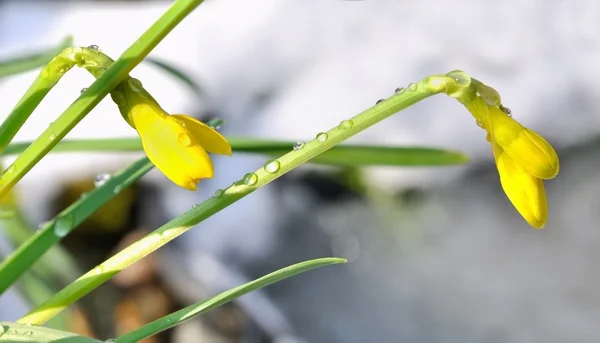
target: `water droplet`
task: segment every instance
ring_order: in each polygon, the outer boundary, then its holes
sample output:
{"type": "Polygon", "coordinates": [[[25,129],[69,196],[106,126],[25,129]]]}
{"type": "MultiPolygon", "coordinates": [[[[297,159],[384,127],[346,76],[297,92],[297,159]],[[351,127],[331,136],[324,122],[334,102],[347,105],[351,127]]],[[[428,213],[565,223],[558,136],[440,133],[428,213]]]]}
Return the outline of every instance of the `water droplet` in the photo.
{"type": "Polygon", "coordinates": [[[100,50],[100,49],[98,45],[90,45],[86,48],[93,50],[101,51],[100,50]]]}
{"type": "Polygon", "coordinates": [[[256,174],[252,173],[248,173],[243,177],[244,184],[251,186],[256,184],[258,180],[258,176],[256,174]]]}
{"type": "Polygon", "coordinates": [[[111,178],[111,176],[112,175],[104,173],[106,174],[100,174],[95,177],[94,182],[95,187],[99,187],[101,186],[111,178]]]}
{"type": "Polygon", "coordinates": [[[318,142],[325,142],[328,138],[328,134],[323,132],[322,132],[318,134],[317,134],[316,138],[318,142]]]}
{"type": "Polygon", "coordinates": [[[200,205],[198,204],[194,204],[193,206],[192,204],[192,209],[196,208],[200,205]]]}
{"type": "Polygon", "coordinates": [[[122,185],[116,185],[113,191],[116,194],[120,192],[121,192],[122,188],[122,185]]]}
{"type": "Polygon", "coordinates": [[[206,124],[215,130],[220,130],[223,124],[224,124],[224,120],[220,119],[221,118],[217,118],[215,119],[209,120],[206,124]]]}
{"type": "Polygon", "coordinates": [[[88,88],[83,88],[80,90],[80,94],[84,93],[88,88]]]}
{"type": "Polygon", "coordinates": [[[103,274],[104,272],[104,266],[100,265],[94,268],[94,273],[97,275],[103,274]]]}
{"type": "Polygon", "coordinates": [[[24,336],[31,336],[33,335],[33,331],[26,331],[24,334],[24,336]]]}
{"type": "Polygon", "coordinates": [[[110,93],[111,97],[111,98],[117,105],[122,106],[126,105],[127,101],[123,94],[121,92],[117,91],[113,91],[110,93]]]}
{"type": "Polygon", "coordinates": [[[305,144],[302,142],[298,142],[294,144],[293,149],[294,150],[296,151],[301,149],[303,148],[305,144]]]}
{"type": "Polygon", "coordinates": [[[280,166],[280,162],[277,160],[269,160],[271,161],[267,161],[264,166],[264,170],[268,173],[275,173],[279,170],[280,166]]]}
{"type": "Polygon", "coordinates": [[[504,106],[500,104],[499,107],[507,116],[512,117],[512,112],[509,108],[505,107],[504,106]]]}
{"type": "Polygon", "coordinates": [[[56,139],[56,135],[53,133],[51,133],[48,138],[51,142],[52,141],[55,139],[56,139]]]}
{"type": "Polygon", "coordinates": [[[476,123],[479,127],[484,128],[483,122],[479,119],[476,119],[476,123]]]}
{"type": "Polygon", "coordinates": [[[130,78],[128,81],[129,86],[136,92],[142,92],[143,88],[142,84],[140,80],[135,78],[130,78]]]}
{"type": "Polygon", "coordinates": [[[469,76],[464,72],[460,70],[455,70],[445,74],[450,77],[451,77],[457,82],[459,86],[467,86],[470,84],[471,80],[469,76]]]}
{"type": "Polygon", "coordinates": [[[215,197],[217,198],[222,196],[225,192],[223,189],[217,189],[214,194],[214,198],[215,197]]]}
{"type": "Polygon", "coordinates": [[[408,86],[408,90],[413,91],[415,91],[417,89],[417,85],[414,83],[410,83],[408,86]]]}
{"type": "Polygon", "coordinates": [[[353,127],[354,123],[352,120],[344,120],[340,123],[339,128],[344,129],[348,129],[352,127],[353,127]]]}
{"type": "Polygon", "coordinates": [[[395,89],[395,93],[401,93],[405,90],[404,89],[403,87],[399,87],[395,89]]]}
{"type": "Polygon", "coordinates": [[[178,138],[178,143],[184,147],[188,147],[190,146],[192,142],[190,137],[188,134],[184,133],[179,133],[178,138]]]}
{"type": "Polygon", "coordinates": [[[10,165],[5,171],[3,174],[3,175],[5,174],[9,175],[13,173],[14,173],[15,169],[15,166],[14,165],[10,165]]]}
{"type": "Polygon", "coordinates": [[[376,104],[379,104],[384,101],[384,99],[381,99],[377,100],[376,104]]]}
{"type": "Polygon", "coordinates": [[[54,232],[57,237],[65,237],[71,230],[74,226],[74,216],[71,214],[67,214],[67,215],[59,217],[56,221],[54,225],[54,232]]]}

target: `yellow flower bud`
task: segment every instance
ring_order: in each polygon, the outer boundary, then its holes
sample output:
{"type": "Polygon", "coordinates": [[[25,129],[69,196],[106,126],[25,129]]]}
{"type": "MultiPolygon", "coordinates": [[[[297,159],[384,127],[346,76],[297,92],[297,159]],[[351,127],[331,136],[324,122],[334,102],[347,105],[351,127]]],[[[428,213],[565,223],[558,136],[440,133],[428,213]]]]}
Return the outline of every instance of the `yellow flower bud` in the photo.
{"type": "Polygon", "coordinates": [[[547,220],[547,203],[543,180],[555,178],[559,171],[559,159],[554,149],[545,139],[535,132],[522,126],[510,116],[510,110],[502,106],[500,96],[495,90],[475,79],[471,79],[471,88],[459,94],[457,98],[471,112],[479,126],[486,130],[487,134],[486,138],[491,144],[502,187],[507,196],[517,210],[530,225],[535,228],[542,228],[547,220]]]}
{"type": "Polygon", "coordinates": [[[527,172],[536,177],[543,179],[550,179],[555,177],[559,171],[559,163],[557,154],[550,144],[543,138],[533,131],[524,127],[498,108],[492,107],[489,110],[489,119],[488,117],[489,131],[493,140],[527,172]]]}
{"type": "Polygon", "coordinates": [[[507,196],[515,208],[532,227],[539,229],[545,225],[547,220],[547,204],[544,186],[542,180],[530,174],[526,171],[508,154],[496,143],[492,142],[493,151],[502,187],[507,196]]]}
{"type": "Polygon", "coordinates": [[[120,84],[111,95],[118,105],[124,117],[131,126],[136,129],[141,139],[143,147],[150,161],[172,181],[176,184],[188,190],[196,190],[198,181],[203,178],[212,178],[214,174],[213,164],[207,152],[232,156],[231,146],[224,137],[211,127],[191,117],[184,115],[168,115],[142,87],[139,82],[132,82],[133,79],[128,79],[120,84]]]}

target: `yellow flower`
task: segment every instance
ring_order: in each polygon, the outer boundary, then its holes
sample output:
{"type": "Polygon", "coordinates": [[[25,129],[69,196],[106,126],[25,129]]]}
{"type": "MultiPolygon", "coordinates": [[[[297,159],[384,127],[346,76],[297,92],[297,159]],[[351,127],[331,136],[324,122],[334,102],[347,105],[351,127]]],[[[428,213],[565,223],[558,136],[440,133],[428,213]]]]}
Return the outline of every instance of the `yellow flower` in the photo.
{"type": "Polygon", "coordinates": [[[559,159],[554,149],[543,137],[531,130],[522,126],[510,116],[510,111],[501,105],[498,93],[494,90],[472,79],[472,84],[477,91],[471,99],[463,102],[476,119],[477,123],[488,132],[487,138],[491,145],[504,192],[517,210],[532,227],[540,229],[547,223],[547,204],[545,190],[542,180],[555,178],[559,171],[559,159]]]}
{"type": "Polygon", "coordinates": [[[212,178],[214,174],[213,164],[207,152],[232,156],[231,147],[227,140],[214,129],[191,117],[179,114],[173,115],[166,113],[142,86],[138,80],[130,78],[118,85],[111,94],[112,99],[116,102],[124,118],[132,127],[136,129],[141,139],[143,147],[148,157],[154,165],[176,184],[188,190],[196,190],[198,181],[204,178],[212,178]]]}

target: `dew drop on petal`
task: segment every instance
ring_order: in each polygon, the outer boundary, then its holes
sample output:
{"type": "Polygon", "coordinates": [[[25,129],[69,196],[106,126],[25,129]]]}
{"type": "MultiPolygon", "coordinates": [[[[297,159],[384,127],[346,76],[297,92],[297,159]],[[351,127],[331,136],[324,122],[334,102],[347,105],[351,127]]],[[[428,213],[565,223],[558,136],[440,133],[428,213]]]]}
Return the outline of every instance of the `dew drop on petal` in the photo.
{"type": "Polygon", "coordinates": [[[380,99],[376,101],[376,104],[379,104],[384,101],[384,99],[380,99]]]}
{"type": "Polygon", "coordinates": [[[51,142],[52,141],[56,138],[56,135],[53,133],[51,133],[48,138],[51,142]]]}
{"type": "Polygon", "coordinates": [[[122,188],[122,185],[116,185],[113,191],[114,193],[115,194],[119,194],[117,193],[121,192],[122,188]]]}
{"type": "Polygon", "coordinates": [[[100,174],[95,177],[94,181],[94,185],[95,187],[99,187],[101,186],[111,178],[111,175],[109,174],[103,173],[105,174],[100,174]]]}
{"type": "Polygon", "coordinates": [[[267,161],[264,166],[264,170],[268,173],[275,173],[279,170],[280,166],[280,162],[277,160],[269,160],[271,161],[267,161]]]}
{"type": "Polygon", "coordinates": [[[185,147],[189,147],[191,144],[191,139],[189,135],[185,133],[180,133],[178,136],[178,143],[183,146],[185,147]]]}
{"type": "Polygon", "coordinates": [[[93,50],[101,51],[100,50],[100,49],[98,45],[90,45],[86,48],[93,50]]]}
{"type": "Polygon", "coordinates": [[[322,132],[318,134],[317,134],[316,138],[318,142],[325,142],[328,138],[328,134],[323,132],[322,132]]]}
{"type": "Polygon", "coordinates": [[[344,120],[340,123],[339,128],[344,129],[348,129],[352,127],[353,127],[354,123],[352,120],[344,120]]]}
{"type": "Polygon", "coordinates": [[[83,88],[80,90],[80,94],[84,93],[88,88],[83,88]]]}
{"type": "Polygon", "coordinates": [[[295,151],[299,150],[303,148],[305,144],[302,142],[298,142],[294,144],[293,149],[295,151]]]}
{"type": "Polygon", "coordinates": [[[401,93],[405,90],[404,89],[403,87],[399,87],[395,89],[395,93],[401,93]]]}
{"type": "Polygon", "coordinates": [[[258,180],[258,176],[254,173],[248,173],[244,176],[243,180],[245,185],[247,185],[251,186],[256,184],[258,180]]]}
{"type": "Polygon", "coordinates": [[[417,85],[414,83],[410,83],[408,86],[408,90],[413,91],[417,89],[417,85]]]}

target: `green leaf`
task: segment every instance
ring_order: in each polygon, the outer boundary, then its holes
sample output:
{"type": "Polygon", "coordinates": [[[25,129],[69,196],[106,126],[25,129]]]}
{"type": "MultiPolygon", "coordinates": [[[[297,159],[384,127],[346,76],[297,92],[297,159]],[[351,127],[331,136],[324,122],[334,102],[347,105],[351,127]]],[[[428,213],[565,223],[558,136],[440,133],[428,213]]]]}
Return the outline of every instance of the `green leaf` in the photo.
{"type": "Polygon", "coordinates": [[[203,314],[215,308],[223,305],[251,292],[265,287],[282,280],[313,269],[334,264],[345,263],[347,260],[340,258],[323,258],[302,262],[279,270],[255,280],[229,290],[210,298],[192,305],[161,318],[143,326],[116,339],[116,343],[134,343],[180,324],[195,317],[203,314]]]}
{"type": "Polygon", "coordinates": [[[37,52],[25,55],[14,57],[6,61],[0,61],[0,78],[21,73],[41,67],[47,64],[56,55],[66,48],[73,44],[73,37],[68,35],[60,44],[45,51],[37,52]]]}
{"type": "Polygon", "coordinates": [[[57,330],[39,326],[6,322],[0,322],[0,342],[5,343],[22,343],[26,342],[33,343],[44,343],[49,342],[58,343],[102,343],[101,341],[77,335],[73,333],[57,330]]]}
{"type": "Polygon", "coordinates": [[[203,90],[192,78],[188,77],[184,71],[181,68],[174,65],[173,64],[151,56],[149,56],[143,61],[149,63],[155,66],[171,75],[180,81],[185,84],[194,92],[196,96],[200,98],[205,98],[206,94],[203,90]]]}
{"type": "MultiPolygon", "coordinates": [[[[359,145],[339,145],[314,158],[310,163],[344,166],[433,166],[462,164],[469,161],[467,156],[459,152],[432,148],[417,147],[359,145]]],[[[60,141],[51,152],[107,152],[142,151],[142,146],[139,138],[116,138],[112,139],[89,139],[60,141]]],[[[290,141],[279,141],[234,137],[229,137],[228,139],[234,151],[278,157],[292,150],[295,143],[290,141]]],[[[17,154],[25,150],[30,143],[13,143],[6,147],[2,155],[17,154]]]]}

